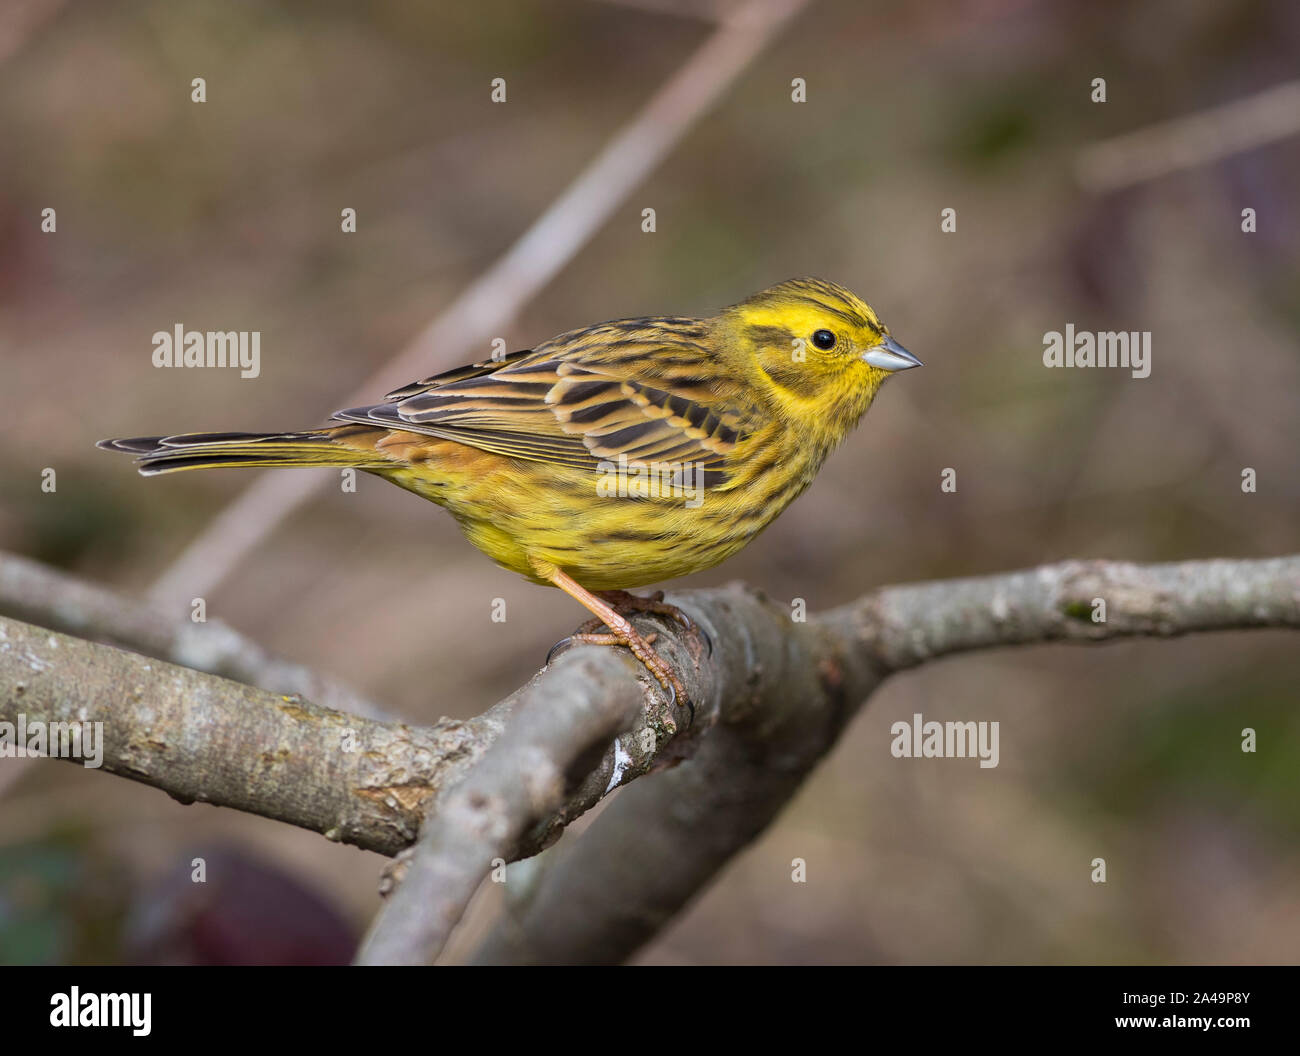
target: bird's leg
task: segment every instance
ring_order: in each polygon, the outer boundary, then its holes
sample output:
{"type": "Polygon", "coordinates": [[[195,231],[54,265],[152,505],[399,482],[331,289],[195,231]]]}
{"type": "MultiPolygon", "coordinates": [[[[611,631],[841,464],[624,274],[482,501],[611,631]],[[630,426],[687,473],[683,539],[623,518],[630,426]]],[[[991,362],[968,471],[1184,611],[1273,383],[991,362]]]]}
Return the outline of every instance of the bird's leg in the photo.
{"type": "Polygon", "coordinates": [[[673,699],[663,717],[665,725],[675,732],[676,725],[671,716],[672,706],[679,701],[687,706],[693,718],[694,709],[684,686],[669,664],[653,651],[651,644],[655,636],[643,636],[608,601],[584,588],[570,577],[552,565],[539,563],[534,566],[539,574],[571,596],[595,615],[600,623],[609,629],[609,634],[595,634],[582,630],[560,644],[578,643],[627,646],[664,689],[672,693],[673,699]]]}

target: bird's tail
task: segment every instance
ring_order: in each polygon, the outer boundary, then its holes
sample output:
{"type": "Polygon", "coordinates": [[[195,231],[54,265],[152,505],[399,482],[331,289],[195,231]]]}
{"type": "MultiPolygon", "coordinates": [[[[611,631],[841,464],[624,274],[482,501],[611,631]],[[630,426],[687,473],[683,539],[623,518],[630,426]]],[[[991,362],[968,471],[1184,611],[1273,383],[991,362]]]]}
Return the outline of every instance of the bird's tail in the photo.
{"type": "Polygon", "coordinates": [[[142,476],[222,466],[261,467],[306,466],[371,468],[383,465],[388,461],[365,446],[352,446],[342,441],[353,433],[374,432],[354,425],[313,431],[281,433],[199,433],[103,440],[96,445],[101,448],[135,455],[142,476]]]}

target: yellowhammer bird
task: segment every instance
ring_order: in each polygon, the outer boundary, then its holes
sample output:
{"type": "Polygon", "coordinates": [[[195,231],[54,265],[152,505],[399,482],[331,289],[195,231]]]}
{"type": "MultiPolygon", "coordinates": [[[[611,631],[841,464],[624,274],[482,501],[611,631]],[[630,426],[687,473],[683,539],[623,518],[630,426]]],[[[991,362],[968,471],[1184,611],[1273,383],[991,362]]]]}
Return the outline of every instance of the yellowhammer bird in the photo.
{"type": "Polygon", "coordinates": [[[375,473],[448,509],[474,545],[503,566],[538,582],[558,586],[588,608],[609,633],[576,635],[577,640],[627,646],[675,698],[689,703],[678,676],[620,611],[652,611],[686,618],[660,600],[627,595],[627,589],[709,568],[744,547],[810,484],[829,453],[859,421],[887,375],[921,363],[892,339],[872,308],[844,287],[822,280],[802,277],[771,287],[707,319],[667,317],[618,320],[570,331],[529,350],[432,376],[391,393],[383,403],[341,411],[333,417],[344,424],[304,432],[187,434],[101,441],[100,447],[137,455],[142,475],[216,466],[348,466],[375,473]]]}

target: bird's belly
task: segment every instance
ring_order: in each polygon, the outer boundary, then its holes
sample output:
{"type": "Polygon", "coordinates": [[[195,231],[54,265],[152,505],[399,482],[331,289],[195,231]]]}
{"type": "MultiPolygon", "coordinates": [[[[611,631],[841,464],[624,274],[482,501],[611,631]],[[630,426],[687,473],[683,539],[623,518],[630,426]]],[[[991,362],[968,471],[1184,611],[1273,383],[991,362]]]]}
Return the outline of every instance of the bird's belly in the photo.
{"type": "Polygon", "coordinates": [[[438,459],[438,473],[403,466],[385,474],[395,482],[450,510],[472,543],[500,565],[539,583],[533,561],[553,564],[590,590],[631,589],[710,568],[740,549],[780,511],[778,507],[766,512],[742,507],[736,493],[711,491],[650,497],[601,493],[594,474],[547,465],[541,472],[536,465],[461,449],[457,463],[444,455],[438,459]]]}
{"type": "Polygon", "coordinates": [[[540,582],[533,569],[533,560],[554,564],[590,590],[629,589],[678,577],[716,565],[744,546],[750,536],[718,530],[697,511],[684,511],[647,502],[614,499],[558,518],[552,508],[539,510],[524,506],[484,519],[459,517],[466,535],[473,544],[503,566],[540,582]]]}

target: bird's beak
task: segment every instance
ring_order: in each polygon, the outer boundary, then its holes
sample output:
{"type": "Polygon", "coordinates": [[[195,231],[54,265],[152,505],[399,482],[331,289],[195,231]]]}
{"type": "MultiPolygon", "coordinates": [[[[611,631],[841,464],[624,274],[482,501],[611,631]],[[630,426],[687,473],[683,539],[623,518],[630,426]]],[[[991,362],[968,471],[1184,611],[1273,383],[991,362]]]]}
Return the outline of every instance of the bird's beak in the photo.
{"type": "Polygon", "coordinates": [[[894,372],[908,369],[922,365],[921,361],[902,346],[891,337],[885,337],[880,343],[867,350],[863,355],[864,361],[870,365],[885,371],[894,372]]]}

